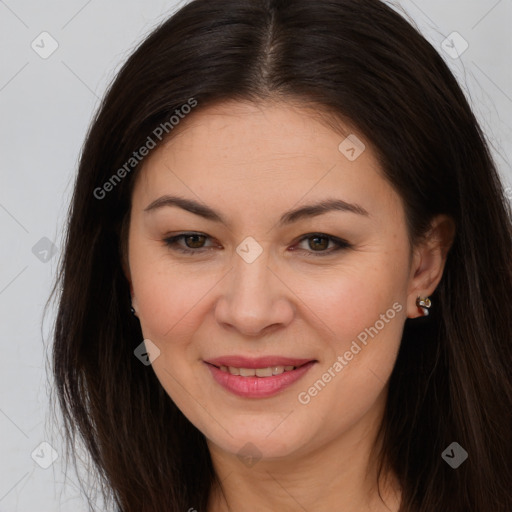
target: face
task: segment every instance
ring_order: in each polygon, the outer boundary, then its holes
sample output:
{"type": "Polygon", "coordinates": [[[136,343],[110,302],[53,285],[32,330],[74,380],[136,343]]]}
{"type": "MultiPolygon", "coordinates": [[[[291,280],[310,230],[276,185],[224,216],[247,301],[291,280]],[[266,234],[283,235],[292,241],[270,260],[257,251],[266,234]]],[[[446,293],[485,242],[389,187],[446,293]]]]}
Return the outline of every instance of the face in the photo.
{"type": "Polygon", "coordinates": [[[402,202],[383,174],[367,139],[347,126],[345,135],[332,130],[310,113],[285,104],[228,103],[193,113],[174,137],[147,158],[134,186],[129,234],[128,265],[134,305],[145,338],[160,350],[152,365],[159,380],[176,405],[216,448],[235,455],[250,445],[263,457],[288,457],[309,452],[336,440],[369,418],[377,418],[385,401],[386,383],[395,362],[411,292],[411,255],[402,202]],[[366,146],[364,150],[345,138],[354,133],[366,146]],[[325,208],[308,208],[331,200],[325,208]],[[182,198],[181,206],[170,198],[182,198]]]}

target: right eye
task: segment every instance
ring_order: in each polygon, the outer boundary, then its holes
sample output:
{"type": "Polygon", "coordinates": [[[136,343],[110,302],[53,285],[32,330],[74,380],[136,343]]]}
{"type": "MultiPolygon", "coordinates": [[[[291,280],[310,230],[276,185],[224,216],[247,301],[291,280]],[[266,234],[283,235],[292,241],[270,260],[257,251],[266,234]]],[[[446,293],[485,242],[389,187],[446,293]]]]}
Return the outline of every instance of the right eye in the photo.
{"type": "Polygon", "coordinates": [[[205,239],[209,239],[209,236],[201,233],[192,233],[184,233],[167,238],[163,240],[166,246],[167,246],[173,250],[175,250],[185,254],[201,253],[208,249],[203,246],[205,239]],[[184,241],[186,245],[186,248],[179,244],[180,239],[184,241]]]}

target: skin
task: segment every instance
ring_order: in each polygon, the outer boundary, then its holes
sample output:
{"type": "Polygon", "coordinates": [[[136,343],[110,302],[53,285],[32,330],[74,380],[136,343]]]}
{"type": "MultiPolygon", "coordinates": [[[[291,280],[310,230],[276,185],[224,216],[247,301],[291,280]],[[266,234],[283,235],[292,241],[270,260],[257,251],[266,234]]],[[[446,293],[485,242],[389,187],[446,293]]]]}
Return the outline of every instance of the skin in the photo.
{"type": "Polygon", "coordinates": [[[343,134],[330,128],[311,112],[283,102],[249,103],[231,102],[199,110],[183,121],[172,138],[147,156],[133,191],[126,272],[132,291],[132,299],[145,339],[150,339],[161,351],[152,366],[162,386],[190,421],[205,435],[221,485],[212,492],[208,512],[297,510],[398,511],[401,491],[394,475],[386,472],[380,486],[385,503],[377,496],[375,458],[371,451],[385,406],[388,379],[392,371],[406,318],[423,316],[415,303],[417,296],[430,296],[440,280],[455,227],[444,215],[434,219],[430,236],[420,245],[410,246],[401,199],[384,177],[370,144],[357,130],[345,124],[343,134]],[[317,360],[304,377],[276,395],[268,398],[244,398],[231,394],[215,382],[203,361],[231,353],[251,356],[280,355],[317,360]],[[308,390],[351,345],[360,333],[377,322],[394,304],[401,309],[308,404],[299,403],[298,394],[308,390]],[[281,227],[276,222],[285,211],[329,197],[360,205],[369,215],[335,210],[281,227]],[[145,212],[145,208],[165,193],[196,200],[218,211],[227,223],[215,222],[170,205],[145,212]],[[354,133],[367,147],[355,161],[348,160],[337,148],[349,133],[354,133]],[[248,235],[255,239],[264,252],[249,264],[235,250],[248,235]],[[165,245],[164,238],[192,231],[208,236],[197,240],[181,239],[177,245],[202,252],[183,254],[165,245]],[[324,256],[336,243],[302,237],[313,232],[346,239],[351,246],[324,256]],[[252,465],[244,464],[237,455],[248,442],[257,449],[259,459],[252,465]]]}

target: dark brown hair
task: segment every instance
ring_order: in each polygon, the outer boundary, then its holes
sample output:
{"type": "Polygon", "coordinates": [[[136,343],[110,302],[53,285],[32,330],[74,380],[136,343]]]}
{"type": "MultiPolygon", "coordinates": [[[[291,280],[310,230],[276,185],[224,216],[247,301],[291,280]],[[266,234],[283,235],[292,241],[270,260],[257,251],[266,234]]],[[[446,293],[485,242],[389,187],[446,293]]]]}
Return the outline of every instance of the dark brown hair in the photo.
{"type": "Polygon", "coordinates": [[[383,441],[382,468],[392,468],[403,488],[401,512],[510,512],[512,508],[512,387],[511,383],[512,345],[512,233],[510,209],[483,134],[459,85],[439,54],[412,25],[379,0],[193,0],[157,28],[129,58],[110,87],[94,119],[83,148],[70,210],[62,262],[54,293],[58,290],[58,311],[54,333],[53,370],[70,448],[75,439],[85,443],[105,492],[121,512],[185,511],[192,507],[205,512],[209,493],[216,479],[204,436],[188,421],[162,388],[151,367],[144,366],[132,353],[143,339],[138,320],[130,314],[130,289],[121,264],[125,230],[137,164],[99,200],[94,192],[111,178],[147,140],[151,133],[193,97],[198,103],[190,117],[204,107],[227,100],[294,100],[351,121],[372,144],[387,178],[404,201],[411,241],[419,239],[437,213],[449,214],[456,222],[456,233],[442,279],[432,298],[434,307],[428,319],[406,321],[400,351],[390,380],[387,407],[380,434],[383,441]],[[455,470],[443,461],[440,453],[455,440],[470,454],[468,460],[455,470]]]}

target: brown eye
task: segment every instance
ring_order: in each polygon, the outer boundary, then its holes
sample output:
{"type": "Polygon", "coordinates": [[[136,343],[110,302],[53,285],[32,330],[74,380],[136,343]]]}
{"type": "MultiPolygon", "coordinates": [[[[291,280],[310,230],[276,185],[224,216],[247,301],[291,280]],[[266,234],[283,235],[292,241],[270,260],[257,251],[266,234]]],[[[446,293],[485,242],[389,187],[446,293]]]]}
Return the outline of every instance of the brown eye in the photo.
{"type": "MultiPolygon", "coordinates": [[[[299,245],[308,240],[308,248],[300,248],[308,256],[327,256],[342,249],[347,249],[353,247],[350,243],[342,239],[321,233],[314,233],[303,236],[299,242],[299,245]],[[329,248],[331,241],[335,246],[329,248]]],[[[204,252],[215,247],[211,245],[205,245],[210,236],[199,233],[182,233],[182,234],[167,238],[163,240],[164,244],[173,250],[178,251],[184,254],[196,254],[204,252]]]]}
{"type": "Polygon", "coordinates": [[[327,248],[329,244],[329,238],[325,236],[314,236],[307,239],[311,242],[309,242],[309,248],[317,250],[317,249],[322,250],[327,249],[327,248]]]}
{"type": "Polygon", "coordinates": [[[345,240],[332,236],[320,233],[313,233],[303,236],[299,242],[299,245],[307,241],[308,241],[307,248],[300,248],[307,256],[328,256],[340,250],[351,248],[351,244],[345,240]],[[334,247],[328,248],[331,241],[334,245],[334,247]]]}
{"type": "Polygon", "coordinates": [[[164,239],[163,241],[166,246],[174,250],[187,254],[199,253],[211,249],[211,246],[205,246],[205,242],[211,237],[200,233],[182,233],[182,234],[164,239]]]}
{"type": "Polygon", "coordinates": [[[188,235],[183,237],[186,245],[189,248],[195,249],[204,247],[203,246],[206,238],[204,235],[188,235]]]}

